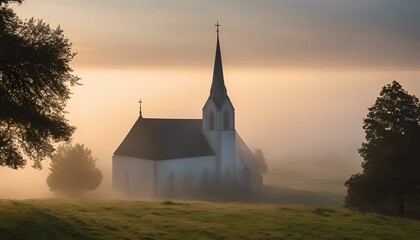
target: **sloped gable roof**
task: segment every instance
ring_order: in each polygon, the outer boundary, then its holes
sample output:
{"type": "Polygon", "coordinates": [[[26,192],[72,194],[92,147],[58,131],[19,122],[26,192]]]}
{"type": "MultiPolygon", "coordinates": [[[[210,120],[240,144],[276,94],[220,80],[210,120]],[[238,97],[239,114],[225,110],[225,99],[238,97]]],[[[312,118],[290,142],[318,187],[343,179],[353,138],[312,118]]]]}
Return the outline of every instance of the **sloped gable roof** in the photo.
{"type": "Polygon", "coordinates": [[[162,160],[184,158],[193,157],[214,155],[202,132],[202,119],[161,119],[145,118],[139,117],[136,122],[123,141],[114,153],[114,155],[127,156],[144,159],[157,160],[162,160]]]}

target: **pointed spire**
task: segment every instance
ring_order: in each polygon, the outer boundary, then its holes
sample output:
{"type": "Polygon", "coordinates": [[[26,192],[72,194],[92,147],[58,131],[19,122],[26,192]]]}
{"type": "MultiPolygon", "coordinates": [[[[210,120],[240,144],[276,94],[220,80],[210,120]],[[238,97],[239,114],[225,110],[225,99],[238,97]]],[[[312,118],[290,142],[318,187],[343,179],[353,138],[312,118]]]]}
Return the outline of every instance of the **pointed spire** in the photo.
{"type": "Polygon", "coordinates": [[[215,58],[212,84],[210,92],[210,96],[214,101],[217,107],[220,108],[224,101],[227,97],[227,92],[224,81],[221,55],[219,39],[219,26],[218,21],[216,25],[217,29],[217,41],[215,58]]]}

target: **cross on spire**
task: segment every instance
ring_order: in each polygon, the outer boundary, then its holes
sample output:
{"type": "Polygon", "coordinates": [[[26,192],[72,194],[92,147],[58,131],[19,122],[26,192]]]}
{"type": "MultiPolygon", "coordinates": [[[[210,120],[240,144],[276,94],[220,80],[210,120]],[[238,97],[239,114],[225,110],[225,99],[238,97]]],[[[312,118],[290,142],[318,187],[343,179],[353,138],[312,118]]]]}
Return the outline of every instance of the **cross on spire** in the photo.
{"type": "Polygon", "coordinates": [[[216,50],[214,66],[213,77],[212,84],[210,92],[210,96],[214,101],[216,105],[217,108],[220,109],[223,103],[227,97],[227,92],[224,81],[222,63],[219,38],[219,26],[218,20],[215,25],[217,28],[217,35],[216,50]]]}
{"type": "Polygon", "coordinates": [[[142,113],[141,104],[143,103],[141,99],[140,98],[138,102],[139,104],[139,111],[140,117],[142,117],[142,113]]]}

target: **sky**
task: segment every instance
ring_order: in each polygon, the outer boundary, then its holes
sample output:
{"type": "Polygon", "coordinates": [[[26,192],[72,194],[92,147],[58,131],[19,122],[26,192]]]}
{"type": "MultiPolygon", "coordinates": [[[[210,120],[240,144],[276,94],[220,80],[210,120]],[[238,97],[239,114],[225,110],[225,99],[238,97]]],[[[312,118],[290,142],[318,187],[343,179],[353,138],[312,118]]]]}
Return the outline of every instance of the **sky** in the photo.
{"type": "Polygon", "coordinates": [[[343,1],[321,0],[265,0],[259,1],[241,0],[217,1],[169,0],[128,0],[123,2],[104,0],[75,1],[55,0],[29,0],[16,9],[24,19],[32,17],[44,20],[54,26],[61,25],[68,37],[74,44],[74,50],[80,54],[74,61],[74,66],[88,68],[133,68],[138,69],[163,68],[207,68],[212,61],[208,56],[213,52],[214,40],[214,22],[219,21],[221,25],[221,37],[225,51],[225,60],[229,62],[231,68],[257,67],[283,69],[299,68],[324,69],[370,69],[415,70],[419,68],[420,2],[413,0],[400,1],[386,0],[363,0],[343,1]]]}
{"type": "MultiPolygon", "coordinates": [[[[415,0],[398,1],[388,0],[353,1],[313,0],[270,0],[252,1],[248,0],[212,1],[186,0],[129,0],[125,1],[95,0],[27,0],[22,5],[13,7],[20,17],[42,19],[53,27],[60,26],[73,44],[73,49],[77,54],[71,65],[83,84],[72,89],[73,95],[67,106],[69,122],[77,127],[73,140],[91,148],[104,174],[103,188],[110,188],[112,154],[130,129],[138,116],[138,98],[143,99],[143,117],[182,118],[201,118],[201,110],[209,94],[216,41],[215,22],[220,22],[220,36],[225,80],[229,95],[236,109],[236,129],[252,149],[262,149],[270,166],[294,162],[306,163],[321,161],[331,161],[360,165],[361,160],[357,152],[364,138],[362,121],[384,85],[397,79],[409,93],[420,96],[420,2],[415,0]]],[[[12,197],[26,197],[48,192],[45,182],[49,162],[45,161],[43,171],[32,170],[29,165],[23,170],[0,169],[0,193],[7,193],[12,197]],[[11,179],[17,185],[7,186],[4,179],[11,179]]]]}

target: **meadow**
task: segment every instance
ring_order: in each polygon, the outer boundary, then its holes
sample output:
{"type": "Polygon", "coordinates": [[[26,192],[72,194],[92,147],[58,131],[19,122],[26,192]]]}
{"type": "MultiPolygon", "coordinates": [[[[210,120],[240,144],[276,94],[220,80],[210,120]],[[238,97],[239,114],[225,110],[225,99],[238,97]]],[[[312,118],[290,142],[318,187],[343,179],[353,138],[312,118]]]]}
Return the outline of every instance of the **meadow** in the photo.
{"type": "Polygon", "coordinates": [[[317,207],[309,207],[286,205],[261,204],[192,202],[174,201],[138,201],[78,199],[36,199],[32,200],[0,200],[0,239],[151,239],[332,239],[336,240],[369,239],[393,240],[398,239],[419,239],[420,233],[420,221],[411,220],[372,214],[362,214],[345,210],[317,207]]]}

